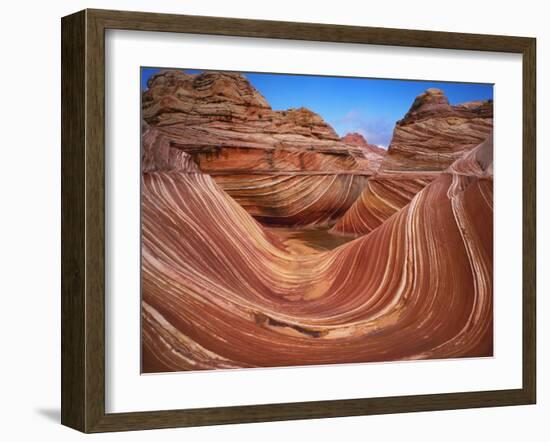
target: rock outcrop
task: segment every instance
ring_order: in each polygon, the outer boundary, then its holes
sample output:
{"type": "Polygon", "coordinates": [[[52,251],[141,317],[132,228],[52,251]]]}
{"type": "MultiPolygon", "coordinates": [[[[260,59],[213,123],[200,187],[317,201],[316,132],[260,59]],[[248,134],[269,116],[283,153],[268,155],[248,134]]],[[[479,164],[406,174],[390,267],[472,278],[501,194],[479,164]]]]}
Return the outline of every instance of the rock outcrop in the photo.
{"type": "Polygon", "coordinates": [[[448,167],[465,152],[475,147],[485,140],[493,130],[493,111],[492,100],[471,102],[458,105],[450,105],[448,99],[440,89],[429,89],[416,98],[410,109],[403,119],[397,122],[389,148],[380,170],[387,173],[396,172],[422,172],[441,171],[448,167]]]}
{"type": "Polygon", "coordinates": [[[363,135],[355,132],[346,134],[341,140],[346,144],[349,144],[354,146],[361,147],[365,152],[382,156],[384,156],[387,152],[386,150],[376,145],[371,144],[367,142],[363,135]]]}
{"type": "Polygon", "coordinates": [[[341,140],[344,143],[353,146],[360,147],[363,152],[365,157],[373,164],[376,169],[378,169],[383,159],[387,152],[386,150],[376,145],[369,144],[362,134],[354,132],[345,135],[341,140]]]}
{"type": "Polygon", "coordinates": [[[212,176],[218,184],[254,216],[266,223],[277,225],[331,225],[350,207],[360,194],[368,178],[380,165],[380,157],[360,146],[343,142],[331,127],[320,116],[305,108],[274,111],[263,97],[241,74],[215,72],[198,74],[187,74],[181,71],[171,70],[157,73],[148,80],[148,90],[143,92],[142,115],[145,122],[169,140],[170,148],[188,154],[201,171],[212,176]]]}
{"type": "Polygon", "coordinates": [[[377,172],[371,176],[361,195],[341,219],[335,225],[331,231],[344,234],[361,235],[370,233],[409,202],[424,186],[435,179],[452,164],[481,143],[488,139],[492,143],[493,118],[492,101],[477,101],[451,106],[443,92],[437,89],[429,89],[417,97],[404,118],[397,123],[390,146],[377,172]]]}
{"type": "Polygon", "coordinates": [[[145,122],[142,126],[142,173],[165,171],[173,171],[193,173],[200,173],[200,170],[190,155],[183,151],[172,146],[170,140],[167,136],[160,133],[157,129],[149,127],[145,122]]]}

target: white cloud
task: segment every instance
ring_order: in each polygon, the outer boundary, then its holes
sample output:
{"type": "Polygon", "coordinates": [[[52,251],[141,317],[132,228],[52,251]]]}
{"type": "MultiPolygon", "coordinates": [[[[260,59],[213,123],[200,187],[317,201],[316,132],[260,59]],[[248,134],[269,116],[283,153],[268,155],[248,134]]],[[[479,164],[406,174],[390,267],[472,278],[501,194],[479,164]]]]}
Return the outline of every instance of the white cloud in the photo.
{"type": "Polygon", "coordinates": [[[356,109],[352,109],[339,119],[337,119],[332,125],[341,137],[351,132],[357,132],[364,136],[369,143],[377,145],[386,149],[391,142],[395,121],[382,117],[369,117],[356,109]]]}

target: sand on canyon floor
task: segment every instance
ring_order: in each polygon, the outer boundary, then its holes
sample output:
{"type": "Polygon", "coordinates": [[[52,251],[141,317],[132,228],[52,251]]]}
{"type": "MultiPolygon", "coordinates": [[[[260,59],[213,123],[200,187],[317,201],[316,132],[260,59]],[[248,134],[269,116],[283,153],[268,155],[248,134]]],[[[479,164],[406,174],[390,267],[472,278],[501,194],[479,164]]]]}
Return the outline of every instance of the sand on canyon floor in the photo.
{"type": "Polygon", "coordinates": [[[335,233],[328,228],[308,228],[286,227],[275,227],[263,226],[263,228],[283,244],[289,253],[298,255],[319,253],[334,249],[355,239],[355,236],[335,233]]]}

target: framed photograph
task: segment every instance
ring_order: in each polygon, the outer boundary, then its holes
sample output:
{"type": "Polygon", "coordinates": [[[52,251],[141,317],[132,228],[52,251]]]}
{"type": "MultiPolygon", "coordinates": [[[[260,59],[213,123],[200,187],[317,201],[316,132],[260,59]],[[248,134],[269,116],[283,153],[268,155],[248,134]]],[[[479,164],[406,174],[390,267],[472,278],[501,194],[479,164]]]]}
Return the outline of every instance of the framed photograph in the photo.
{"type": "Polygon", "coordinates": [[[62,423],[84,432],[97,432],[530,404],[536,399],[535,300],[535,100],[536,46],[533,38],[97,10],[87,10],[62,18],[62,423]]]}

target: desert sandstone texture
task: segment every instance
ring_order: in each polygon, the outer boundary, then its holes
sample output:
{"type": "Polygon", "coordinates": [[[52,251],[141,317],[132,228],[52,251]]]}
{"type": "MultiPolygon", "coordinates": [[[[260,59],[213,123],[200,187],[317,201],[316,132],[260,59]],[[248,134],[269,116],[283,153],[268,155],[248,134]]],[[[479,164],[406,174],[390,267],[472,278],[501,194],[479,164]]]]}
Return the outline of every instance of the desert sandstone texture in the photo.
{"type": "Polygon", "coordinates": [[[188,74],[171,69],[151,76],[142,101],[142,372],[151,372],[384,361],[492,355],[492,200],[493,179],[492,102],[471,102],[452,107],[441,90],[429,89],[415,100],[409,112],[397,123],[388,152],[370,144],[359,134],[349,134],[342,138],[316,114],[305,108],[275,111],[243,75],[230,73],[188,74]]]}

